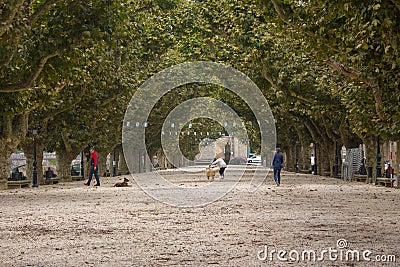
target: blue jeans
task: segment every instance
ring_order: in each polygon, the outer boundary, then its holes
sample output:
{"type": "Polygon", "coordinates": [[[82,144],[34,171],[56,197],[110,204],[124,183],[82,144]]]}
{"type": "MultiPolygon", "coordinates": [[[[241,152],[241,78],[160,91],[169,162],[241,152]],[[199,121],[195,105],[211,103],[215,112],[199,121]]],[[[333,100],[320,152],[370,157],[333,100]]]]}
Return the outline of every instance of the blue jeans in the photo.
{"type": "Polygon", "coordinates": [[[279,184],[280,184],[281,176],[280,177],[281,169],[282,168],[275,168],[274,166],[274,181],[278,183],[279,184]]]}
{"type": "Polygon", "coordinates": [[[88,181],[88,184],[90,184],[92,179],[93,174],[94,175],[96,180],[96,182],[99,186],[100,184],[100,182],[98,174],[98,166],[97,166],[95,171],[93,165],[92,167],[91,165],[90,170],[88,181]]]}

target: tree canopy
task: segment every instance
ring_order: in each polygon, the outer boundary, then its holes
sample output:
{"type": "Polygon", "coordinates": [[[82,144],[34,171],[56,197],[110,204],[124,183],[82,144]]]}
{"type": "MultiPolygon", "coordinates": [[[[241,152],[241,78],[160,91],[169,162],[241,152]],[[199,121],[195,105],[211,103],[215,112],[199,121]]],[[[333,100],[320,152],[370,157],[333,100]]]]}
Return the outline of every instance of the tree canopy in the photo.
{"type": "MultiPolygon", "coordinates": [[[[218,62],[234,67],[249,76],[258,86],[268,100],[276,120],[279,144],[287,149],[313,142],[320,145],[325,154],[331,154],[336,143],[353,145],[380,136],[385,140],[400,140],[400,88],[400,57],[399,53],[400,35],[400,4],[398,0],[338,1],[300,1],[282,0],[260,1],[209,0],[189,1],[180,0],[134,1],[17,0],[0,2],[0,143],[5,155],[0,158],[3,166],[12,152],[30,135],[29,128],[40,128],[40,136],[46,145],[44,149],[60,151],[76,154],[88,144],[97,144],[100,150],[107,152],[120,144],[122,123],[126,106],[140,84],[157,72],[181,62],[204,60],[218,62]]],[[[251,147],[259,147],[259,129],[251,111],[239,97],[223,89],[210,86],[186,85],[165,95],[155,107],[149,120],[148,135],[148,147],[155,153],[160,147],[160,126],[168,113],[178,104],[193,97],[209,96],[228,103],[248,125],[251,147]]],[[[203,131],[206,124],[198,121],[199,131],[203,131]]],[[[215,132],[223,131],[220,125],[213,125],[215,132]]],[[[182,143],[189,142],[186,137],[182,137],[182,143]]],[[[3,182],[6,170],[2,167],[3,182]]]]}

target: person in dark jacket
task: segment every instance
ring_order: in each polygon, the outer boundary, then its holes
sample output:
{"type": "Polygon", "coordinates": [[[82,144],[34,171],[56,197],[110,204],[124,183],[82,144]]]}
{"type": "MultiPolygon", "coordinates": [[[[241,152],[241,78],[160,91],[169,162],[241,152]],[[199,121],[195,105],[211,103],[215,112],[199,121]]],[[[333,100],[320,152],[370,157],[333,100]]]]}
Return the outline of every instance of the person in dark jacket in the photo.
{"type": "Polygon", "coordinates": [[[95,148],[91,147],[90,150],[91,155],[90,158],[91,165],[90,170],[88,181],[85,185],[89,186],[91,182],[93,174],[95,176],[96,182],[95,186],[100,186],[100,182],[98,174],[98,159],[97,152],[93,149],[95,148]]]}
{"type": "Polygon", "coordinates": [[[283,156],[280,152],[280,149],[278,148],[277,147],[276,151],[275,155],[274,155],[272,163],[274,171],[274,180],[279,187],[281,179],[281,178],[280,174],[283,167],[283,163],[284,161],[283,156]]]}

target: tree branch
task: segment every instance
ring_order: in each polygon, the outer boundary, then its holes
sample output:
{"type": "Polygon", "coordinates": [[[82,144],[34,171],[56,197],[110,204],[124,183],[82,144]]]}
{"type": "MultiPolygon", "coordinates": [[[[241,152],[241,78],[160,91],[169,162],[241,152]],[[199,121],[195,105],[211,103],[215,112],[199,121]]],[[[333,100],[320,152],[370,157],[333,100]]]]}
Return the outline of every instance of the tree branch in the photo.
{"type": "Polygon", "coordinates": [[[17,123],[13,125],[12,132],[12,137],[14,140],[14,142],[18,142],[22,140],[25,136],[28,130],[29,112],[26,112],[26,113],[19,115],[17,115],[17,123]]]}
{"type": "Polygon", "coordinates": [[[271,0],[272,3],[274,7],[276,12],[277,12],[278,16],[281,20],[287,24],[292,25],[290,21],[287,17],[285,13],[278,3],[277,2],[276,0],[271,0]]]}
{"type": "Polygon", "coordinates": [[[46,0],[48,1],[44,2],[36,12],[30,16],[29,21],[29,25],[31,26],[36,23],[39,18],[45,13],[55,4],[61,0],[46,0]]]}
{"type": "Polygon", "coordinates": [[[6,140],[11,140],[12,134],[13,134],[12,127],[12,120],[14,116],[12,115],[5,115],[7,116],[3,116],[4,124],[4,138],[8,139],[6,140]]]}
{"type": "MultiPolygon", "coordinates": [[[[363,82],[372,88],[374,94],[375,102],[375,106],[376,112],[379,118],[383,121],[385,121],[384,113],[381,108],[383,103],[382,96],[379,90],[379,86],[376,82],[372,77],[362,78],[362,73],[359,71],[352,68],[346,66],[337,62],[332,59],[329,59],[325,62],[334,69],[351,78],[355,80],[358,80],[363,82]]],[[[277,13],[279,18],[284,22],[292,26],[299,31],[303,30],[297,25],[292,23],[286,16],[283,11],[280,7],[276,0],[271,0],[277,13]]],[[[309,36],[313,37],[315,40],[316,36],[313,32],[307,31],[303,31],[309,36]]],[[[325,46],[335,51],[340,53],[340,51],[333,47],[328,44],[324,43],[325,46]]],[[[395,5],[400,4],[398,0],[391,0],[395,5]]]]}
{"type": "Polygon", "coordinates": [[[68,134],[66,130],[66,128],[64,128],[64,129],[61,133],[62,137],[65,147],[67,153],[71,153],[72,151],[72,147],[69,141],[68,134]]]}
{"type": "MultiPolygon", "coordinates": [[[[276,12],[277,12],[279,18],[285,23],[293,27],[297,32],[301,32],[305,33],[305,35],[311,38],[314,43],[317,38],[316,39],[316,34],[313,32],[302,29],[300,26],[294,23],[288,18],[284,12],[284,11],[279,5],[276,0],[271,0],[271,2],[272,2],[276,12]]],[[[321,44],[326,47],[327,47],[333,51],[334,51],[341,54],[341,51],[338,49],[325,42],[321,44]]]]}
{"type": "Polygon", "coordinates": [[[42,71],[44,67],[48,60],[61,54],[59,51],[57,51],[52,53],[41,58],[37,67],[36,71],[30,75],[28,79],[26,81],[19,83],[4,85],[0,89],[0,93],[20,92],[23,91],[30,89],[42,71]]]}
{"type": "Polygon", "coordinates": [[[5,33],[12,23],[18,10],[19,10],[21,6],[24,2],[24,0],[21,0],[17,1],[8,1],[10,6],[9,8],[9,12],[4,12],[4,9],[3,11],[0,23],[0,36],[1,36],[5,33]],[[3,18],[3,17],[5,15],[9,17],[3,18]]]}
{"type": "MultiPolygon", "coordinates": [[[[25,34],[26,32],[31,30],[31,28],[49,9],[56,3],[61,0],[48,0],[39,7],[28,19],[28,23],[27,26],[29,27],[22,27],[20,26],[18,31],[13,30],[13,34],[8,34],[10,35],[5,37],[9,45],[14,49],[18,45],[21,35],[25,34]]],[[[10,63],[13,57],[13,53],[11,52],[10,52],[1,60],[0,64],[5,65],[10,63]]],[[[3,28],[3,26],[0,30],[0,36],[2,36],[10,25],[6,26],[8,27],[4,27],[4,32],[2,32],[3,28]]],[[[9,24],[13,23],[9,20],[9,24]]],[[[15,17],[15,13],[14,15],[13,19],[15,17]]]]}
{"type": "Polygon", "coordinates": [[[363,78],[361,72],[352,68],[348,67],[343,64],[337,62],[333,59],[329,59],[325,61],[328,66],[329,66],[333,69],[354,80],[357,80],[366,84],[372,89],[374,95],[375,103],[375,109],[378,116],[380,120],[385,121],[385,118],[384,113],[382,110],[383,101],[379,85],[375,80],[374,78],[370,77],[363,78]]]}
{"type": "Polygon", "coordinates": [[[310,126],[310,122],[309,119],[307,119],[303,122],[304,124],[304,125],[310,134],[313,142],[316,143],[319,141],[319,140],[315,134],[315,132],[311,125],[310,126]]]}
{"type": "Polygon", "coordinates": [[[265,79],[269,82],[272,87],[273,88],[277,90],[279,89],[277,85],[275,83],[272,78],[267,71],[267,67],[264,65],[262,68],[261,74],[264,79],[265,79]]]}
{"type": "Polygon", "coordinates": [[[350,67],[345,66],[345,65],[335,61],[334,59],[330,58],[325,61],[327,65],[334,69],[334,70],[338,71],[344,75],[349,77],[355,80],[358,80],[360,77],[362,73],[359,71],[350,67]]]}
{"type": "MultiPolygon", "coordinates": [[[[263,65],[261,73],[262,77],[268,81],[275,90],[279,90],[279,88],[275,83],[272,78],[268,73],[267,68],[265,65],[263,65]]],[[[307,99],[304,97],[300,96],[296,93],[288,89],[287,91],[294,93],[290,95],[300,100],[305,104],[312,105],[314,104],[312,100],[307,99]]]]}
{"type": "Polygon", "coordinates": [[[322,123],[324,127],[327,137],[333,141],[335,141],[341,137],[339,136],[334,132],[335,128],[336,127],[329,127],[327,121],[326,123],[326,118],[323,116],[321,116],[322,123]]]}
{"type": "Polygon", "coordinates": [[[398,0],[390,0],[397,8],[398,9],[400,10],[400,1],[398,0]]]}

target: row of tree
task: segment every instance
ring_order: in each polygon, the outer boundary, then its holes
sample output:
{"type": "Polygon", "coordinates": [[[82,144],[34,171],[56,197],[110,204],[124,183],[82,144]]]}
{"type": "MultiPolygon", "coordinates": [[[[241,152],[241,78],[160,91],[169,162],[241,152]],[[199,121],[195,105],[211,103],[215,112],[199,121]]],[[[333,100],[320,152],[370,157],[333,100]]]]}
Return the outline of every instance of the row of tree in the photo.
{"type": "MultiPolygon", "coordinates": [[[[203,60],[220,62],[242,71],[256,83],[268,100],[275,117],[279,143],[293,161],[296,147],[307,148],[312,141],[320,148],[317,155],[320,171],[332,169],[337,144],[352,147],[364,142],[367,146],[367,166],[376,166],[376,139],[398,141],[400,133],[399,86],[400,5],[398,0],[338,1],[302,1],[280,0],[263,1],[205,0],[200,1],[164,0],[151,1],[105,0],[87,1],[65,0],[17,0],[0,3],[0,149],[0,188],[7,188],[8,164],[10,155],[20,146],[31,159],[33,138],[32,129],[38,129],[38,151],[57,151],[62,179],[68,179],[71,161],[89,144],[95,144],[102,157],[116,148],[120,149],[122,125],[125,109],[135,91],[145,80],[163,69],[182,62],[203,60]]],[[[223,101],[233,108],[248,125],[251,147],[259,147],[259,130],[250,108],[237,96],[224,89],[206,85],[186,85],[172,90],[157,103],[148,121],[146,144],[150,154],[162,157],[160,138],[162,121],[172,109],[184,101],[196,97],[208,96],[223,101]]],[[[199,121],[197,125],[206,132],[210,124],[199,121]]],[[[212,124],[211,132],[222,132],[221,126],[212,124]]],[[[187,148],[185,154],[192,157],[196,152],[187,148]]],[[[182,144],[191,142],[182,137],[182,144]]]]}

